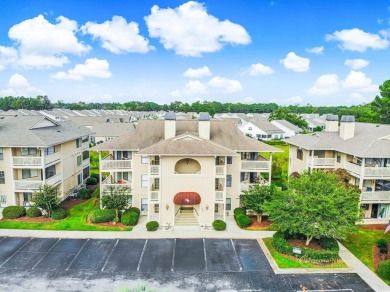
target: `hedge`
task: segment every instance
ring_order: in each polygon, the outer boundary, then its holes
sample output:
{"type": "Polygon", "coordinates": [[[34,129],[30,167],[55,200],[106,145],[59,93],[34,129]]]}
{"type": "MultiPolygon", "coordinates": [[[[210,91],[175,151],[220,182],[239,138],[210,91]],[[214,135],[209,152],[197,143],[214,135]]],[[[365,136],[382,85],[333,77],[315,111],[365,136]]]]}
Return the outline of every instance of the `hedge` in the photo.
{"type": "Polygon", "coordinates": [[[38,217],[42,215],[42,214],[41,210],[37,207],[31,207],[27,209],[26,214],[27,217],[32,218],[38,217]]]}
{"type": "Polygon", "coordinates": [[[97,210],[92,210],[89,215],[89,219],[91,223],[98,223],[114,221],[112,220],[116,217],[115,212],[114,210],[102,209],[95,209],[97,210]]]}
{"type": "Polygon", "coordinates": [[[7,206],[9,207],[5,207],[2,212],[3,217],[7,219],[14,219],[19,218],[26,215],[26,210],[24,207],[20,206],[7,206]]]}
{"type": "Polygon", "coordinates": [[[239,216],[235,216],[235,218],[237,225],[241,228],[245,228],[249,226],[250,226],[251,222],[251,218],[249,216],[245,215],[237,215],[239,216]]]}
{"type": "Polygon", "coordinates": [[[146,226],[147,231],[156,231],[159,227],[159,223],[156,221],[151,221],[147,223],[146,226]]]}
{"type": "Polygon", "coordinates": [[[380,276],[384,279],[386,280],[390,280],[390,260],[385,260],[380,264],[378,269],[377,271],[380,276]]]}
{"type": "Polygon", "coordinates": [[[382,253],[387,254],[388,252],[388,243],[385,239],[381,238],[383,239],[379,239],[376,243],[376,246],[380,249],[380,253],[382,253]]]}
{"type": "Polygon", "coordinates": [[[90,174],[90,177],[94,178],[98,181],[99,181],[100,175],[96,173],[92,174],[90,174]]]}
{"type": "Polygon", "coordinates": [[[212,224],[213,228],[217,231],[221,231],[226,230],[226,222],[225,222],[222,220],[215,220],[212,224]]]}
{"type": "Polygon", "coordinates": [[[86,200],[91,198],[91,194],[89,190],[87,189],[81,189],[79,192],[79,198],[82,199],[86,200]]]}
{"type": "MultiPolygon", "coordinates": [[[[331,238],[321,238],[319,241],[320,246],[325,250],[316,250],[309,248],[303,248],[299,247],[301,250],[301,254],[297,254],[293,253],[294,246],[286,240],[293,237],[291,237],[279,231],[273,235],[272,242],[273,247],[279,252],[285,254],[293,256],[307,260],[309,262],[317,264],[327,264],[335,262],[339,259],[338,251],[339,252],[337,241],[331,238]]],[[[296,238],[303,238],[298,236],[296,238]]]]}
{"type": "Polygon", "coordinates": [[[139,208],[135,207],[131,207],[126,211],[132,212],[136,212],[139,216],[141,212],[139,208]]]}
{"type": "Polygon", "coordinates": [[[96,185],[98,181],[96,178],[92,177],[91,177],[87,179],[86,184],[89,185],[96,185]]]}
{"type": "Polygon", "coordinates": [[[51,218],[55,220],[59,220],[63,219],[67,217],[66,210],[62,208],[59,208],[52,210],[51,214],[51,218]]]}
{"type": "Polygon", "coordinates": [[[135,213],[137,212],[130,211],[126,211],[122,214],[121,221],[124,225],[128,225],[133,226],[137,225],[139,217],[139,214],[135,213]]]}
{"type": "Polygon", "coordinates": [[[246,211],[242,208],[235,208],[234,211],[234,216],[242,215],[246,215],[246,211]]]}

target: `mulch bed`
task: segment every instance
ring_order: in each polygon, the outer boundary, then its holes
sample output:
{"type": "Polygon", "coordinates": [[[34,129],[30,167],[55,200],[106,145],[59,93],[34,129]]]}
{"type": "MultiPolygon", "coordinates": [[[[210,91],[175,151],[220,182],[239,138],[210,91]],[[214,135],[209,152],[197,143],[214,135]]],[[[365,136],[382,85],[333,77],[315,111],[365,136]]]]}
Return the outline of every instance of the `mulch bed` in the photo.
{"type": "Polygon", "coordinates": [[[380,252],[380,250],[375,244],[372,249],[373,253],[374,269],[376,270],[378,269],[381,262],[387,259],[390,259],[390,245],[388,245],[388,252],[386,257],[383,257],[380,252]]]}
{"type": "Polygon", "coordinates": [[[295,239],[288,239],[287,241],[291,244],[295,246],[298,246],[302,248],[310,248],[316,250],[322,250],[322,247],[316,241],[312,240],[308,246],[305,244],[306,242],[305,240],[295,239]]]}
{"type": "Polygon", "coordinates": [[[78,199],[69,199],[64,201],[60,204],[60,208],[62,208],[66,210],[70,208],[85,202],[86,200],[81,199],[77,198],[78,199]]]}
{"type": "Polygon", "coordinates": [[[15,219],[6,219],[4,218],[0,221],[7,221],[24,222],[41,223],[45,223],[57,221],[50,218],[41,216],[33,218],[30,218],[26,216],[15,219]]]}
{"type": "Polygon", "coordinates": [[[363,229],[370,230],[383,230],[383,232],[386,228],[387,224],[368,224],[366,225],[360,225],[359,227],[363,229]]]}
{"type": "Polygon", "coordinates": [[[114,225],[113,222],[109,222],[97,223],[93,224],[89,222],[87,223],[98,226],[117,227],[115,228],[129,228],[133,226],[129,226],[122,224],[124,223],[119,222],[114,225]]]}
{"type": "Polygon", "coordinates": [[[257,219],[256,215],[255,217],[251,217],[251,225],[245,229],[248,229],[246,230],[257,229],[265,229],[271,226],[272,224],[272,222],[266,219],[265,221],[263,218],[262,222],[258,222],[257,219]]]}

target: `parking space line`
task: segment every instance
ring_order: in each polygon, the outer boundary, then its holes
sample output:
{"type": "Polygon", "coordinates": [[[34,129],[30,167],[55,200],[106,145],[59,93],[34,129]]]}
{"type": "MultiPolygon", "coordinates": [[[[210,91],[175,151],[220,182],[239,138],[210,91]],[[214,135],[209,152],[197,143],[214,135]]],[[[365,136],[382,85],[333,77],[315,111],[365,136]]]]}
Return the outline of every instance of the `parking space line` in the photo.
{"type": "Polygon", "coordinates": [[[241,263],[236,250],[232,239],[231,238],[231,242],[236,258],[241,272],[243,270],[241,264],[241,263]]]}
{"type": "Polygon", "coordinates": [[[32,268],[33,269],[35,269],[38,265],[50,252],[60,241],[61,239],[60,237],[47,251],[37,262],[32,268]]]}
{"type": "Polygon", "coordinates": [[[175,255],[176,243],[176,237],[174,240],[173,252],[172,261],[171,271],[173,272],[174,270],[174,259],[175,255]]]}
{"type": "Polygon", "coordinates": [[[20,251],[32,240],[34,239],[32,238],[31,238],[25,243],[16,251],[9,257],[0,265],[0,268],[6,263],[15,255],[20,251]]]}
{"type": "Polygon", "coordinates": [[[113,252],[119,241],[119,240],[118,238],[112,249],[110,252],[110,253],[107,258],[101,270],[103,272],[106,266],[107,265],[110,258],[113,252]]]}
{"type": "Polygon", "coordinates": [[[205,245],[205,240],[203,237],[203,245],[204,253],[205,267],[205,271],[207,272],[208,271],[207,264],[206,252],[205,245]]]}
{"type": "Polygon", "coordinates": [[[85,243],[82,246],[75,256],[65,270],[68,271],[71,266],[75,260],[84,248],[86,244],[91,240],[89,239],[87,239],[85,243]]]}
{"type": "Polygon", "coordinates": [[[1,242],[5,239],[7,238],[5,237],[3,237],[0,241],[1,242]]]}
{"type": "Polygon", "coordinates": [[[146,240],[141,254],[137,268],[137,272],[139,271],[140,267],[143,257],[146,247],[148,240],[147,238],[146,240]]]}

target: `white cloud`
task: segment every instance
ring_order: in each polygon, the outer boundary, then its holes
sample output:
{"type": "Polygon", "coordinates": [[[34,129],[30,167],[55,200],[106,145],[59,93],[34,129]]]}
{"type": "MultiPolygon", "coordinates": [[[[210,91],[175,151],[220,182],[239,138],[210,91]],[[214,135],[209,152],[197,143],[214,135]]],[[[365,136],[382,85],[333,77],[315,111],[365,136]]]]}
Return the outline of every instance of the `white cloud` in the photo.
{"type": "Polygon", "coordinates": [[[109,64],[107,60],[101,60],[94,58],[90,59],[87,59],[84,64],[77,64],[74,68],[69,70],[66,72],[59,72],[51,76],[52,78],[57,79],[78,80],[82,80],[86,77],[103,78],[108,78],[112,75],[109,69],[109,64]]]}
{"type": "Polygon", "coordinates": [[[170,93],[171,96],[177,98],[177,97],[181,97],[181,91],[177,89],[173,91],[170,93]]]}
{"type": "Polygon", "coordinates": [[[28,97],[40,95],[45,95],[44,91],[38,88],[31,86],[28,81],[23,75],[19,74],[15,73],[17,74],[12,75],[9,80],[8,83],[8,88],[3,90],[0,90],[0,95],[5,96],[23,96],[28,97]]]}
{"type": "MultiPolygon", "coordinates": [[[[390,28],[386,29],[383,29],[379,31],[379,33],[382,37],[387,38],[389,38],[390,36],[390,28]]],[[[390,17],[388,21],[388,22],[390,26],[390,17]]]]}
{"type": "Polygon", "coordinates": [[[344,50],[348,50],[361,52],[365,52],[369,48],[376,50],[381,49],[386,49],[389,45],[389,41],[377,34],[368,33],[356,28],[352,29],[348,29],[337,31],[332,34],[326,36],[326,41],[335,41],[339,42],[339,47],[344,50]]]}
{"type": "Polygon", "coordinates": [[[289,52],[284,59],[280,60],[280,63],[287,69],[294,70],[292,71],[299,72],[305,72],[309,70],[310,68],[310,59],[301,57],[295,54],[295,52],[289,52]]]}
{"type": "Polygon", "coordinates": [[[241,84],[238,80],[232,80],[224,77],[216,76],[209,81],[208,84],[211,87],[218,88],[222,88],[224,89],[226,93],[230,93],[239,92],[243,90],[243,88],[241,84]]]}
{"type": "Polygon", "coordinates": [[[315,47],[308,49],[305,50],[309,53],[310,53],[314,54],[319,55],[323,54],[324,48],[323,46],[318,46],[320,47],[315,47]]]}
{"type": "Polygon", "coordinates": [[[344,88],[357,90],[363,92],[374,92],[378,91],[378,85],[372,84],[372,80],[365,75],[365,73],[358,71],[351,70],[347,77],[346,78],[342,83],[344,88]]]}
{"type": "Polygon", "coordinates": [[[256,102],[255,98],[251,97],[252,96],[248,96],[244,98],[239,102],[246,104],[252,104],[256,102]]]}
{"type": "Polygon", "coordinates": [[[338,76],[335,74],[326,74],[318,77],[314,84],[308,91],[309,94],[316,95],[329,95],[338,91],[339,87],[339,83],[338,76]]]}
{"type": "Polygon", "coordinates": [[[354,70],[358,70],[363,68],[369,65],[370,62],[366,60],[362,59],[347,59],[344,64],[347,66],[351,67],[354,70]]]}
{"type": "Polygon", "coordinates": [[[185,92],[188,94],[200,93],[204,93],[206,88],[206,86],[198,80],[190,80],[186,82],[185,87],[185,92]]]}
{"type": "Polygon", "coordinates": [[[88,22],[80,28],[84,34],[91,34],[94,39],[100,39],[102,47],[113,53],[117,54],[133,52],[140,53],[146,53],[151,50],[155,49],[154,47],[149,45],[149,40],[139,34],[139,28],[137,23],[133,22],[127,23],[126,19],[120,16],[113,16],[112,20],[100,24],[93,22],[88,22]]]}
{"type": "Polygon", "coordinates": [[[357,104],[368,103],[372,101],[372,96],[368,97],[363,96],[362,94],[357,92],[353,92],[347,100],[347,103],[353,104],[357,104]]]}
{"type": "Polygon", "coordinates": [[[13,26],[8,32],[8,36],[18,44],[20,58],[19,63],[24,66],[41,68],[46,67],[60,67],[69,61],[65,54],[69,53],[72,54],[80,55],[89,51],[90,47],[78,41],[75,33],[77,30],[77,22],[61,16],[56,19],[57,23],[53,24],[47,21],[42,14],[37,17],[23,21],[13,26]]]}
{"type": "Polygon", "coordinates": [[[208,67],[209,66],[202,66],[204,67],[196,68],[197,69],[190,68],[186,70],[183,74],[184,77],[195,78],[200,78],[204,76],[211,76],[212,74],[212,73],[208,67]]]}
{"type": "Polygon", "coordinates": [[[215,52],[222,49],[225,44],[230,44],[245,45],[250,43],[251,39],[248,33],[241,25],[233,23],[228,20],[221,21],[208,13],[204,4],[193,1],[189,1],[173,9],[169,8],[164,9],[154,5],[151,10],[151,14],[145,17],[149,32],[150,37],[159,38],[165,49],[170,50],[174,50],[176,54],[185,56],[200,57],[204,53],[208,53],[215,52]]]}
{"type": "Polygon", "coordinates": [[[1,70],[5,69],[7,65],[14,63],[17,59],[18,54],[16,50],[14,48],[10,47],[0,46],[0,70],[1,70]]]}
{"type": "Polygon", "coordinates": [[[255,63],[257,64],[252,64],[247,70],[247,71],[251,76],[264,75],[270,75],[274,73],[274,71],[271,67],[264,65],[260,63],[255,63]]]}
{"type": "Polygon", "coordinates": [[[293,97],[282,99],[281,102],[283,104],[301,104],[303,101],[302,97],[298,96],[291,96],[293,97]]]}

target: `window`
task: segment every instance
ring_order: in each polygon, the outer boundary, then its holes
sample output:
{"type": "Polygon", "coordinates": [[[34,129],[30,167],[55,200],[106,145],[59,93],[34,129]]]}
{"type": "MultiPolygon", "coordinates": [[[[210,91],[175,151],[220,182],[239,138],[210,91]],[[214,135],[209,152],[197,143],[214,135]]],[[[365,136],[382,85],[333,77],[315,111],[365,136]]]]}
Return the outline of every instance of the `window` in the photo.
{"type": "Polygon", "coordinates": [[[267,134],[267,138],[272,138],[272,135],[270,133],[268,136],[267,134]]]}
{"type": "Polygon", "coordinates": [[[23,156],[36,155],[37,153],[37,148],[21,148],[21,156],[23,156]]]}
{"type": "Polygon", "coordinates": [[[83,151],[82,156],[83,154],[83,160],[85,160],[89,158],[89,151],[83,151]]]}
{"type": "Polygon", "coordinates": [[[82,143],[82,139],[80,138],[78,139],[76,139],[76,148],[80,148],[82,143]]]}
{"type": "Polygon", "coordinates": [[[232,164],[232,156],[227,156],[227,164],[232,164]]]}
{"type": "Polygon", "coordinates": [[[34,177],[38,177],[38,170],[36,169],[22,169],[22,179],[32,178],[34,177]]]}
{"type": "Polygon", "coordinates": [[[7,202],[7,197],[4,195],[0,195],[0,203],[2,204],[6,204],[7,202]]]}
{"type": "Polygon", "coordinates": [[[154,213],[159,213],[159,204],[154,204],[154,213]]]}
{"type": "Polygon", "coordinates": [[[0,184],[5,184],[5,172],[4,171],[0,171],[0,184]]]}
{"type": "Polygon", "coordinates": [[[129,172],[123,172],[123,180],[129,181],[129,172]]]}
{"type": "Polygon", "coordinates": [[[226,187],[232,187],[232,175],[227,175],[226,178],[226,187]]]}
{"type": "Polygon", "coordinates": [[[147,211],[148,209],[148,199],[146,198],[142,198],[141,201],[141,211],[147,211]]]}
{"type": "Polygon", "coordinates": [[[77,175],[77,181],[78,185],[82,184],[83,180],[83,174],[81,173],[77,175]]]}
{"type": "Polygon", "coordinates": [[[56,175],[56,170],[55,165],[54,165],[47,167],[45,170],[45,178],[48,179],[53,176],[56,175]]]}
{"type": "Polygon", "coordinates": [[[369,204],[361,204],[362,209],[367,210],[369,210],[369,204]]]}
{"type": "Polygon", "coordinates": [[[341,155],[338,151],[337,153],[337,162],[340,163],[341,163],[341,155]]]}
{"type": "Polygon", "coordinates": [[[215,213],[218,213],[219,209],[219,204],[215,204],[215,213]]]}
{"type": "Polygon", "coordinates": [[[267,135],[262,134],[261,137],[263,138],[267,138],[267,135]]]}
{"type": "Polygon", "coordinates": [[[226,211],[230,211],[231,209],[231,198],[226,198],[226,211]]]}
{"type": "Polygon", "coordinates": [[[251,131],[252,131],[252,127],[248,127],[248,130],[251,131]]]}
{"type": "Polygon", "coordinates": [[[45,148],[44,152],[46,156],[50,155],[55,153],[55,146],[50,146],[52,147],[45,148]]]}
{"type": "Polygon", "coordinates": [[[82,158],[80,154],[78,157],[77,155],[77,166],[80,166],[82,163],[82,158]]]}
{"type": "Polygon", "coordinates": [[[141,163],[144,164],[148,164],[149,162],[149,156],[145,155],[142,155],[141,158],[141,163]]]}
{"type": "Polygon", "coordinates": [[[132,152],[130,151],[122,151],[122,159],[131,159],[132,157],[132,152]]]}
{"type": "Polygon", "coordinates": [[[0,160],[3,160],[4,159],[3,154],[3,149],[4,148],[0,147],[0,160]]]}
{"type": "Polygon", "coordinates": [[[300,148],[298,148],[297,151],[297,159],[302,160],[303,160],[303,150],[300,148]]]}
{"type": "Polygon", "coordinates": [[[90,169],[89,166],[83,169],[83,179],[87,179],[88,178],[90,174],[88,173],[90,173],[90,169]]]}
{"type": "Polygon", "coordinates": [[[154,183],[154,188],[155,190],[159,190],[160,188],[159,189],[160,183],[160,179],[159,178],[155,178],[154,183]]]}
{"type": "Polygon", "coordinates": [[[23,195],[23,200],[24,202],[28,202],[31,201],[32,193],[28,193],[24,192],[23,195]]]}
{"type": "Polygon", "coordinates": [[[144,174],[142,175],[141,176],[141,187],[148,187],[149,181],[148,175],[144,174]]]}

